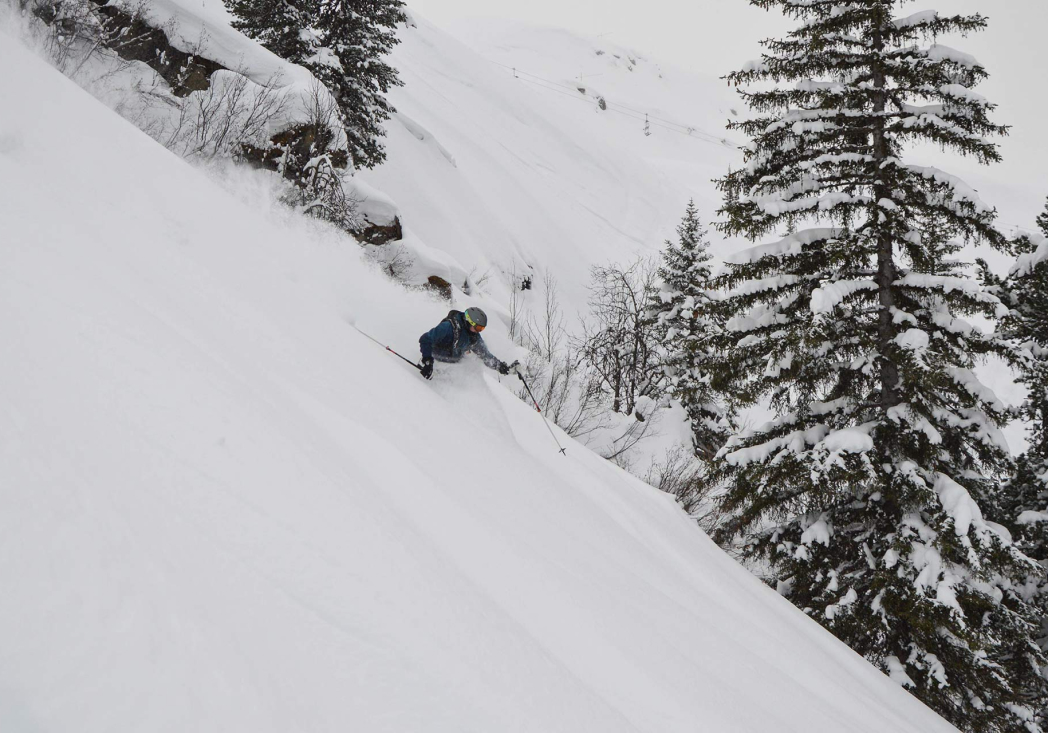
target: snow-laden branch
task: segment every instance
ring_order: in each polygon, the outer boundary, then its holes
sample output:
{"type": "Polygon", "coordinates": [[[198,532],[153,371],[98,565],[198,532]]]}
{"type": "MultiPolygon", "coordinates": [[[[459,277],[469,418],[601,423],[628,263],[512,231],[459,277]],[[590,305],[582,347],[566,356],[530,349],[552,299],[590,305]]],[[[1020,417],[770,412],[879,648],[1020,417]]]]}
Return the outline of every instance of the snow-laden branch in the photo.
{"type": "Polygon", "coordinates": [[[765,257],[780,257],[800,254],[804,246],[820,241],[833,239],[841,234],[845,230],[838,228],[810,228],[790,235],[777,242],[761,245],[743,250],[726,258],[726,263],[739,265],[754,263],[765,257]]]}
{"type": "Polygon", "coordinates": [[[924,10],[905,17],[896,19],[892,21],[892,25],[897,29],[902,30],[902,29],[925,25],[933,22],[939,18],[938,12],[934,10],[924,10]]]}
{"type": "Polygon", "coordinates": [[[809,306],[812,313],[829,313],[847,298],[857,292],[865,290],[876,290],[877,284],[872,280],[865,279],[861,280],[841,280],[824,284],[815,289],[812,293],[809,306]]]}
{"type": "Polygon", "coordinates": [[[971,55],[941,44],[934,44],[923,53],[929,59],[935,61],[948,61],[969,69],[981,68],[982,65],[971,55]]]}
{"type": "Polygon", "coordinates": [[[772,277],[746,281],[742,284],[724,294],[723,298],[730,298],[740,296],[751,295],[763,292],[774,291],[797,284],[801,281],[801,277],[794,275],[778,275],[772,277]]]}
{"type": "Polygon", "coordinates": [[[971,370],[965,368],[951,367],[946,370],[952,379],[969,393],[998,413],[1006,412],[1006,407],[992,389],[983,384],[971,370]]]}
{"type": "Polygon", "coordinates": [[[1037,248],[1034,252],[1021,255],[1017,260],[1010,272],[1010,277],[1022,277],[1030,274],[1037,265],[1044,261],[1048,260],[1048,239],[1038,234],[1029,234],[1029,239],[1037,248]]]}

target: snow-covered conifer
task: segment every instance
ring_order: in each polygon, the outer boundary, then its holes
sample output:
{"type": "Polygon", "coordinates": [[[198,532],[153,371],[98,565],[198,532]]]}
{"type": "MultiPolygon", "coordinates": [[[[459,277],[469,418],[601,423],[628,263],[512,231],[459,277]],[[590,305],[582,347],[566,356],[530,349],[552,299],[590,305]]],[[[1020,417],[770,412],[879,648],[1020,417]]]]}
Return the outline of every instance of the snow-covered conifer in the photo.
{"type": "Polygon", "coordinates": [[[766,40],[763,58],[728,76],[733,84],[763,83],[759,90],[742,92],[756,117],[729,125],[749,135],[745,166],[718,182],[725,195],[723,232],[755,240],[778,231],[786,236],[735,255],[720,283],[725,326],[713,385],[741,407],[765,402],[776,415],[766,424],[735,434],[721,452],[717,478],[725,483],[723,541],[740,542],[795,604],[961,729],[972,731],[1039,730],[1033,714],[1045,706],[1044,656],[1032,640],[1037,615],[1018,590],[1032,566],[998,527],[984,520],[977,500],[994,496],[1011,461],[999,427],[1007,420],[1007,408],[972,371],[982,357],[1007,351],[1004,342],[965,317],[994,320],[1006,308],[954,259],[956,237],[1004,248],[1006,239],[993,225],[995,213],[968,185],[946,171],[906,161],[907,146],[927,142],[988,164],[1000,158],[988,136],[1007,132],[988,117],[994,106],[972,90],[987,74],[973,57],[936,42],[942,34],[978,31],[987,24],[983,16],[944,16],[932,10],[895,18],[899,0],[855,0],[846,4],[805,0],[750,0],[755,6],[779,9],[800,23],[786,38],[766,40]]]}
{"type": "MultiPolygon", "coordinates": [[[[1017,459],[1014,473],[1004,490],[997,519],[1012,531],[1018,545],[1027,555],[1048,567],[1048,239],[1023,236],[1016,241],[1019,256],[1008,277],[996,283],[1002,298],[1011,309],[1000,325],[1002,333],[1012,341],[1015,351],[1013,358],[1019,382],[1027,388],[1027,397],[1021,409],[1022,416],[1030,429],[1028,450],[1017,459]]],[[[1037,587],[1036,599],[1044,616],[1048,617],[1048,592],[1042,571],[1037,587]]],[[[1048,623],[1048,618],[1042,623],[1041,647],[1048,648],[1048,623]]],[[[1042,214],[1044,225],[1048,225],[1048,215],[1042,214]]]]}
{"type": "Polygon", "coordinates": [[[313,36],[310,30],[317,11],[317,0],[226,0],[227,7],[234,18],[231,25],[259,43],[278,56],[294,63],[302,64],[315,52],[313,36]]]}
{"type": "Polygon", "coordinates": [[[396,25],[406,20],[403,0],[227,0],[228,7],[235,17],[234,26],[286,60],[307,66],[332,94],[338,103],[339,115],[349,141],[349,151],[355,168],[372,168],[385,160],[382,123],[389,119],[394,110],[385,97],[391,88],[402,84],[396,70],[383,59],[397,43],[396,25]]]}
{"type": "Polygon", "coordinates": [[[396,25],[406,21],[403,0],[320,0],[316,26],[320,49],[307,65],[336,98],[349,141],[349,148],[353,163],[358,168],[372,168],[385,160],[382,123],[389,119],[394,110],[385,97],[391,88],[402,84],[396,70],[382,59],[397,44],[396,25]]]}
{"type": "Polygon", "coordinates": [[[714,356],[711,344],[712,337],[720,329],[711,312],[710,297],[712,270],[706,231],[699,219],[694,201],[690,201],[677,230],[677,242],[667,241],[657,273],[661,283],[652,304],[656,330],[663,352],[662,366],[669,382],[668,391],[684,408],[690,420],[695,455],[707,461],[713,458],[726,439],[726,418],[709,384],[709,365],[714,356]]]}

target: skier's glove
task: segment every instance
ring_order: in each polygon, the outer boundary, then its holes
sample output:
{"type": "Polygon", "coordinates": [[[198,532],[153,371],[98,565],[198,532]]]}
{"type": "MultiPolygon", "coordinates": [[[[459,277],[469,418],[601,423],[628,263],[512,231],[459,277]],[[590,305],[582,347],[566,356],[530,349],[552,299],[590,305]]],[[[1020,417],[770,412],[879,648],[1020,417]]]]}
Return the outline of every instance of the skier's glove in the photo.
{"type": "Polygon", "coordinates": [[[519,360],[514,362],[508,366],[507,373],[520,373],[520,364],[519,360]]]}
{"type": "Polygon", "coordinates": [[[500,361],[497,366],[497,370],[500,375],[508,375],[510,372],[512,367],[504,362],[500,361]]]}
{"type": "Polygon", "coordinates": [[[420,371],[422,376],[427,379],[431,379],[433,374],[434,359],[430,358],[422,358],[422,365],[420,371]]]}

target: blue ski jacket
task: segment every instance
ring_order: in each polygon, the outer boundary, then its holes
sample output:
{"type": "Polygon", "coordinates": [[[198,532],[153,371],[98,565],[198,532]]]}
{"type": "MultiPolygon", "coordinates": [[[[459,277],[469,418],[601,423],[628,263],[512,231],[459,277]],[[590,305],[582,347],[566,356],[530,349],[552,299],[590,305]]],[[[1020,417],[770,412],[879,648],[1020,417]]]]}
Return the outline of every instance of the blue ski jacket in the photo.
{"type": "Polygon", "coordinates": [[[435,327],[421,336],[419,340],[422,359],[430,358],[444,362],[457,362],[467,353],[472,353],[481,358],[485,365],[496,370],[501,362],[489,351],[480,334],[472,332],[465,321],[463,312],[451,311],[446,318],[435,327]]]}

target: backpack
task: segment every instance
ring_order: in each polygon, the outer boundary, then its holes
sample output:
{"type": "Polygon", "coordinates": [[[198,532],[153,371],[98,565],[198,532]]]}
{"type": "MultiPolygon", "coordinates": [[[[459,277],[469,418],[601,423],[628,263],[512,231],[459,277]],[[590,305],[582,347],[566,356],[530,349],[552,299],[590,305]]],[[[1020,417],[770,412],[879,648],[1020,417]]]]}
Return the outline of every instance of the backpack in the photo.
{"type": "Polygon", "coordinates": [[[458,342],[461,331],[461,320],[455,317],[463,312],[452,309],[443,320],[447,322],[451,325],[453,333],[453,338],[452,342],[453,348],[458,342]]]}
{"type": "MultiPolygon", "coordinates": [[[[446,321],[450,324],[453,332],[452,347],[452,355],[457,358],[462,355],[454,355],[455,347],[459,344],[459,340],[461,333],[461,328],[463,312],[452,309],[442,322],[446,321]]],[[[472,334],[469,335],[467,349],[472,346],[475,340],[472,334]]]]}

